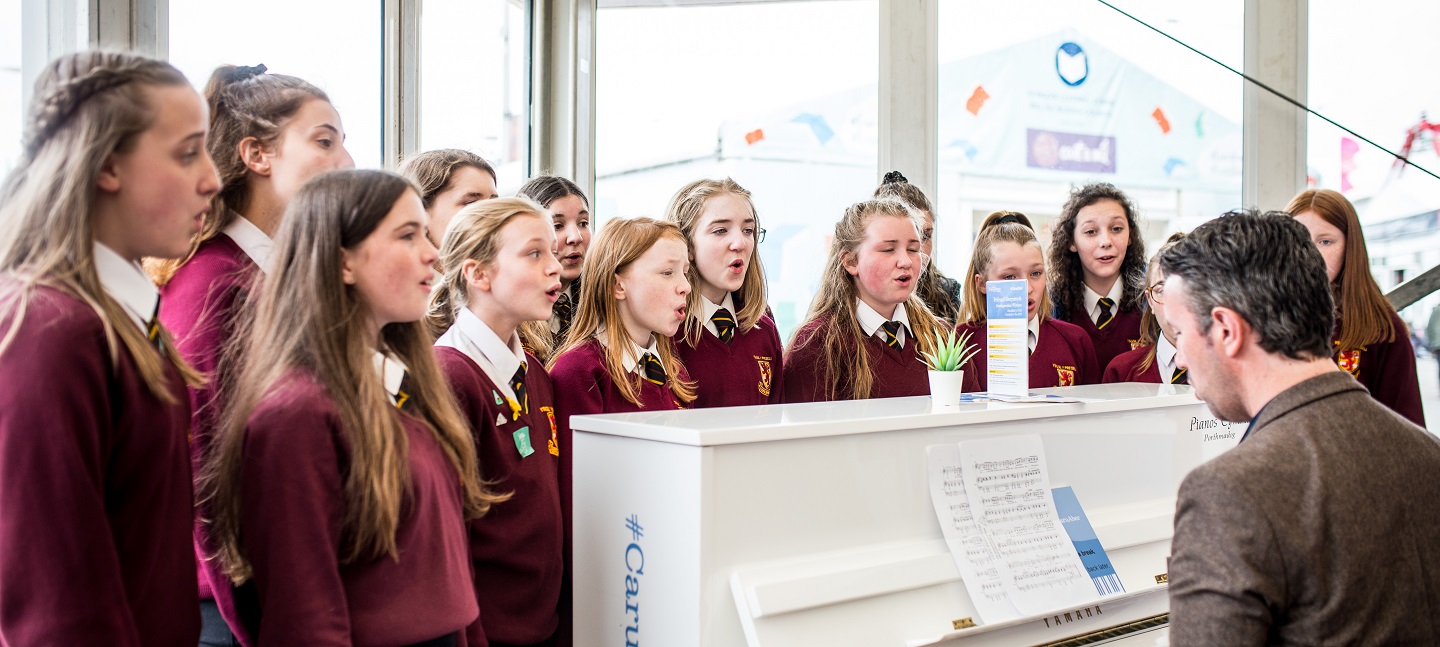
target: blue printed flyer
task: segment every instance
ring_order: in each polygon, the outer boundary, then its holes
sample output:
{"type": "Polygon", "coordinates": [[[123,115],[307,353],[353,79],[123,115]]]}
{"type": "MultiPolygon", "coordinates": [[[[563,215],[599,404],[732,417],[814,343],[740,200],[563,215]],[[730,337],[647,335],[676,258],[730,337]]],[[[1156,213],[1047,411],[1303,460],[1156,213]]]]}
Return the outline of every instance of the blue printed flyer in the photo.
{"type": "Polygon", "coordinates": [[[1058,515],[1080,558],[1090,575],[1098,593],[1102,596],[1123,593],[1125,590],[1104,549],[1094,531],[1072,488],[1068,486],[1052,488],[1052,496],[1058,515]]]}
{"type": "Polygon", "coordinates": [[[1028,383],[1028,283],[1024,280],[986,282],[987,350],[987,369],[988,391],[992,394],[1015,396],[1028,396],[1028,383]]]}

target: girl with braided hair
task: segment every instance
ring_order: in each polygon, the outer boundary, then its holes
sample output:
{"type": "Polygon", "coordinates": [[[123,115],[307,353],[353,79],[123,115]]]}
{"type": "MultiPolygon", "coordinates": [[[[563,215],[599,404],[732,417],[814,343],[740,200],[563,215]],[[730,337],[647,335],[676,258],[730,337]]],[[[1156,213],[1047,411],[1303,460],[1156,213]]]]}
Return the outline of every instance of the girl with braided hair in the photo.
{"type": "MultiPolygon", "coordinates": [[[[209,149],[223,183],[197,233],[190,239],[190,253],[179,259],[150,261],[151,275],[162,288],[160,319],[175,335],[177,349],[193,367],[210,375],[206,385],[189,389],[192,416],[191,452],[196,466],[202,465],[223,405],[225,385],[241,361],[223,361],[223,347],[234,336],[235,322],[257,276],[264,274],[274,235],[290,199],[306,181],[323,172],[355,165],[344,145],[344,131],[338,114],[323,91],[297,77],[268,73],[264,65],[235,67],[227,64],[214,70],[205,91],[210,110],[209,149]]],[[[229,582],[218,572],[215,560],[207,560],[208,542],[196,524],[195,545],[200,566],[199,597],[203,620],[202,645],[250,644],[239,630],[229,582]]],[[[196,507],[200,517],[204,517],[204,505],[196,507]]]]}
{"type": "Polygon", "coordinates": [[[200,383],[157,318],[159,295],[139,265],[140,258],[184,258],[220,184],[206,148],[208,110],[180,71],[164,62],[129,54],[86,52],[60,57],[41,71],[27,121],[22,160],[0,189],[0,510],[0,633],[7,644],[194,646],[199,636],[195,562],[191,542],[193,507],[190,455],[185,440],[191,417],[184,387],[200,383]]]}

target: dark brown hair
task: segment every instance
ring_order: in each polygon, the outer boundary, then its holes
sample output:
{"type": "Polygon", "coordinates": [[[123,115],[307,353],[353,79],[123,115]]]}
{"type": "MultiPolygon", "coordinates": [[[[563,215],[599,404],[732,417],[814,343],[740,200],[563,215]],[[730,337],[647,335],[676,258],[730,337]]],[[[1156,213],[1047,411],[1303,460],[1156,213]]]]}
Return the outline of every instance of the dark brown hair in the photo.
{"type": "Polygon", "coordinates": [[[148,263],[147,267],[156,283],[164,286],[203,243],[216,237],[245,210],[249,196],[250,171],[239,150],[240,141],[253,137],[266,147],[275,146],[284,128],[306,102],[313,99],[329,102],[328,95],[314,85],[294,76],[266,73],[265,65],[249,66],[221,65],[213,71],[204,91],[209,106],[210,120],[207,148],[213,160],[222,185],[221,190],[211,199],[211,208],[202,218],[201,230],[192,238],[190,254],[185,258],[148,263]]]}
{"type": "Polygon", "coordinates": [[[1113,200],[1121,206],[1126,216],[1129,233],[1127,252],[1121,264],[1119,277],[1123,285],[1119,308],[1123,311],[1137,311],[1143,306],[1146,260],[1144,241],[1137,219],[1136,209],[1126,194],[1110,183],[1093,183],[1073,188],[1052,231],[1052,238],[1047,259],[1049,292],[1054,303],[1056,316],[1062,319],[1084,311],[1084,268],[1078,253],[1069,249],[1074,242],[1074,235],[1079,211],[1102,200],[1113,200]]]}
{"type": "Polygon", "coordinates": [[[423,205],[427,209],[431,208],[436,197],[453,186],[453,178],[456,172],[463,168],[475,168],[490,175],[493,181],[498,182],[496,172],[492,165],[481,157],[469,151],[458,149],[440,149],[421,153],[406,159],[397,171],[418,185],[423,205]]]}

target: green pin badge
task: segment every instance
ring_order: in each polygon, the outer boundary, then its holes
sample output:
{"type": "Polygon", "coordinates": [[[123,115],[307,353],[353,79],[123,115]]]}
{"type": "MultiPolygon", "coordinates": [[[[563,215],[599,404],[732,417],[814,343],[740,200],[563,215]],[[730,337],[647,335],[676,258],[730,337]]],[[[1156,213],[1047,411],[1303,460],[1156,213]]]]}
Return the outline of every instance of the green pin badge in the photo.
{"type": "Polygon", "coordinates": [[[513,433],[514,442],[522,458],[527,457],[532,454],[534,450],[531,444],[528,426],[521,428],[513,433]]]}
{"type": "Polygon", "coordinates": [[[495,404],[498,406],[504,405],[504,401],[501,396],[496,390],[491,390],[495,400],[495,404]]]}

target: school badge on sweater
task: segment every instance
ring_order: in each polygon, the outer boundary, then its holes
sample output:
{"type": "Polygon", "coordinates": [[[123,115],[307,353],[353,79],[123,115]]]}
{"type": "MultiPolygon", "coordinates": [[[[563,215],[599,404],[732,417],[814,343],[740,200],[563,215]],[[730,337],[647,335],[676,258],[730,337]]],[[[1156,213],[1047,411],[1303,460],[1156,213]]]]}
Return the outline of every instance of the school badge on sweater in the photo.
{"type": "Polygon", "coordinates": [[[1354,377],[1359,378],[1360,363],[1361,355],[1365,347],[1360,347],[1362,348],[1345,350],[1338,353],[1336,360],[1339,367],[1349,373],[1354,377]]]}
{"type": "Polygon", "coordinates": [[[760,394],[767,397],[771,395],[773,375],[773,370],[771,366],[772,357],[764,356],[754,356],[759,368],[760,378],[757,387],[760,394]]]}
{"type": "Polygon", "coordinates": [[[1058,382],[1058,386],[1073,386],[1075,383],[1075,376],[1076,366],[1064,366],[1056,364],[1052,364],[1057,372],[1058,382]]]}
{"type": "Polygon", "coordinates": [[[551,436],[548,442],[548,450],[551,455],[560,456],[558,445],[558,429],[554,413],[554,408],[550,406],[543,406],[539,408],[547,417],[551,431],[551,436]]]}

